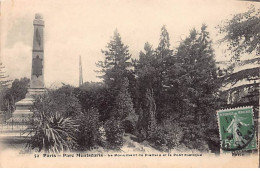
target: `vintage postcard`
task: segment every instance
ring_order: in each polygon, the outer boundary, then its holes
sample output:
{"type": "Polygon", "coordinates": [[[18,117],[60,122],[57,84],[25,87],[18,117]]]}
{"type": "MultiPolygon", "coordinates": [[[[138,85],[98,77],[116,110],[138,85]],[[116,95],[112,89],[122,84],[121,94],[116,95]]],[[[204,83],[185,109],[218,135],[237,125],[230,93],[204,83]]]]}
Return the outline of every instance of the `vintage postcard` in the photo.
{"type": "Polygon", "coordinates": [[[5,168],[15,167],[24,168],[38,167],[71,168],[228,168],[259,168],[259,75],[260,53],[260,2],[247,0],[111,0],[104,1],[97,0],[0,0],[0,167],[5,168]]]}

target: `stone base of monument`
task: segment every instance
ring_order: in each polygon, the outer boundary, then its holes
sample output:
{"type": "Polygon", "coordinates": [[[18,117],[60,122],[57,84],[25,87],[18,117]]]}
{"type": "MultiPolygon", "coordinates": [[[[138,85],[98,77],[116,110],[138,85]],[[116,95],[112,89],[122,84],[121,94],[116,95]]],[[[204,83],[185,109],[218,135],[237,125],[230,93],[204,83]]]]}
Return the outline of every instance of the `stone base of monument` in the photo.
{"type": "Polygon", "coordinates": [[[45,93],[46,91],[46,89],[42,88],[30,88],[29,87],[28,92],[31,96],[37,95],[41,95],[45,93]]]}
{"type": "Polygon", "coordinates": [[[32,106],[33,106],[34,100],[28,92],[25,98],[15,103],[15,107],[16,107],[15,111],[13,112],[13,116],[5,122],[9,123],[13,122],[11,123],[25,124],[29,122],[31,117],[33,113],[31,110],[32,106]]]}
{"type": "Polygon", "coordinates": [[[11,118],[6,121],[6,126],[9,127],[8,132],[9,130],[8,135],[12,135],[10,133],[13,135],[25,136],[24,132],[28,127],[33,115],[32,108],[34,104],[35,98],[35,96],[39,95],[44,94],[46,90],[42,88],[32,89],[34,88],[29,88],[25,98],[15,103],[15,110],[13,113],[11,118]]]}
{"type": "Polygon", "coordinates": [[[35,96],[43,94],[46,90],[43,88],[29,88],[25,98],[15,103],[15,107],[16,107],[15,111],[13,113],[12,117],[5,122],[9,123],[13,123],[15,124],[26,125],[30,120],[30,119],[33,114],[32,110],[31,112],[32,105],[33,107],[34,100],[33,96],[35,96]]]}

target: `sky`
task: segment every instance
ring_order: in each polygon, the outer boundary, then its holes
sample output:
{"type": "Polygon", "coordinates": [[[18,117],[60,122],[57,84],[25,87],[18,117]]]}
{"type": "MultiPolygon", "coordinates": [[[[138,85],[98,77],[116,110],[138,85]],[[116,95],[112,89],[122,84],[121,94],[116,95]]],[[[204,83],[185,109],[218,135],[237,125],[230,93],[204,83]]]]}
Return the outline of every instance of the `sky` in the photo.
{"type": "Polygon", "coordinates": [[[1,4],[0,29],[0,59],[4,64],[6,68],[6,72],[11,79],[26,77],[30,78],[32,54],[33,26],[33,20],[36,13],[42,13],[45,22],[44,35],[44,61],[45,67],[44,78],[46,87],[56,86],[62,82],[66,84],[77,86],[79,81],[79,55],[82,59],[83,75],[83,81],[100,81],[95,70],[98,70],[95,63],[105,58],[100,49],[105,49],[106,45],[110,41],[116,28],[121,36],[124,44],[128,45],[133,58],[138,58],[140,52],[143,48],[146,41],[150,42],[155,49],[159,43],[160,29],[165,24],[170,35],[171,47],[177,47],[180,40],[185,38],[193,27],[199,29],[203,23],[208,24],[208,30],[213,41],[217,61],[228,60],[224,52],[224,47],[216,43],[222,37],[217,35],[218,31],[215,27],[225,20],[231,18],[233,14],[246,11],[252,2],[258,8],[260,3],[254,2],[227,0],[143,0],[54,0],[0,0],[1,4]]]}

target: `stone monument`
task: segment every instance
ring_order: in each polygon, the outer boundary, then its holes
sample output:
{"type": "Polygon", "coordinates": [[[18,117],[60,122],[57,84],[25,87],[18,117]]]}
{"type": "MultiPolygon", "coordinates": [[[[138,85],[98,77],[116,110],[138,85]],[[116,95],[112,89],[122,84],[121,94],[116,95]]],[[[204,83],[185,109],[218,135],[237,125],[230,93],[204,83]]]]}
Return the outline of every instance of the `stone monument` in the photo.
{"type": "Polygon", "coordinates": [[[6,122],[12,122],[25,123],[29,121],[30,117],[30,116],[34,113],[30,110],[33,105],[34,101],[33,96],[42,94],[45,92],[44,83],[44,46],[43,33],[44,23],[43,18],[40,14],[36,14],[33,22],[34,28],[33,44],[32,53],[32,66],[31,73],[30,88],[29,88],[25,98],[20,101],[16,102],[15,105],[16,108],[13,114],[12,118],[11,118],[6,122]]]}
{"type": "Polygon", "coordinates": [[[32,57],[32,61],[31,78],[29,92],[30,95],[36,95],[44,93],[45,89],[44,88],[44,46],[43,33],[44,23],[43,18],[40,14],[36,14],[35,16],[35,20],[33,21],[34,29],[33,44],[32,57]]]}

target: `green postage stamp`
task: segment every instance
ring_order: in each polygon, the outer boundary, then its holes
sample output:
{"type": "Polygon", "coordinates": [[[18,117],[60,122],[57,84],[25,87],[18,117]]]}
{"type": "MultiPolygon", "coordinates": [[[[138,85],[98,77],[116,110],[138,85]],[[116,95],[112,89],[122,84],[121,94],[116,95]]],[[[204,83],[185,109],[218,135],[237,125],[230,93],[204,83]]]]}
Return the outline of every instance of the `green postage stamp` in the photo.
{"type": "Polygon", "coordinates": [[[223,151],[249,150],[253,150],[257,148],[254,123],[253,116],[253,112],[252,107],[245,107],[243,108],[237,108],[233,109],[221,110],[217,112],[218,121],[220,136],[221,143],[221,147],[223,151]]]}

